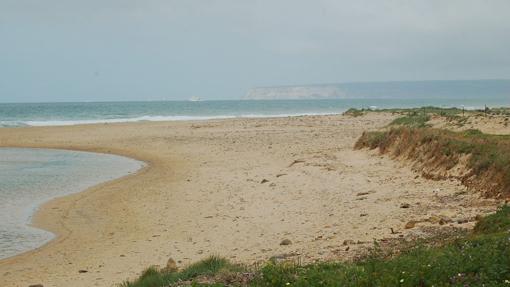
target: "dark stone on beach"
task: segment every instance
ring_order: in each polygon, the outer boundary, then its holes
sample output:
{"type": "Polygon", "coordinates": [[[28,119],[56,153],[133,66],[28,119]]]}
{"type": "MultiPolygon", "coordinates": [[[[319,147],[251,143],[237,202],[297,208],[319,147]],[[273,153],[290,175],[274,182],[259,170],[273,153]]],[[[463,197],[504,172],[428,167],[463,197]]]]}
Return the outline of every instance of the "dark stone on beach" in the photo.
{"type": "Polygon", "coordinates": [[[87,270],[80,270],[77,272],[82,273],[86,273],[89,271],[87,270]]]}
{"type": "Polygon", "coordinates": [[[446,216],[441,216],[441,220],[439,222],[440,225],[445,225],[443,224],[451,223],[452,221],[452,219],[446,216]]]}
{"type": "Polygon", "coordinates": [[[174,259],[173,258],[169,258],[167,262],[167,264],[165,270],[165,271],[172,272],[176,272],[178,269],[177,265],[174,259]]]}
{"type": "Polygon", "coordinates": [[[406,203],[402,203],[400,206],[400,208],[410,208],[410,204],[406,203]]]}
{"type": "Polygon", "coordinates": [[[462,224],[467,223],[470,221],[467,219],[458,219],[457,222],[458,224],[462,224]]]}
{"type": "Polygon", "coordinates": [[[285,239],[281,241],[280,245],[288,245],[292,244],[291,240],[287,239],[285,239]]]}
{"type": "Polygon", "coordinates": [[[348,245],[355,244],[355,241],[353,240],[344,240],[343,243],[344,246],[348,245]]]}
{"type": "Polygon", "coordinates": [[[269,182],[269,180],[265,179],[264,179],[259,183],[263,184],[269,182]]]}
{"type": "Polygon", "coordinates": [[[406,229],[410,229],[414,228],[417,222],[415,221],[410,221],[406,223],[405,228],[406,229]]]}
{"type": "Polygon", "coordinates": [[[29,285],[29,287],[45,287],[41,284],[32,284],[34,285],[29,285]]]}

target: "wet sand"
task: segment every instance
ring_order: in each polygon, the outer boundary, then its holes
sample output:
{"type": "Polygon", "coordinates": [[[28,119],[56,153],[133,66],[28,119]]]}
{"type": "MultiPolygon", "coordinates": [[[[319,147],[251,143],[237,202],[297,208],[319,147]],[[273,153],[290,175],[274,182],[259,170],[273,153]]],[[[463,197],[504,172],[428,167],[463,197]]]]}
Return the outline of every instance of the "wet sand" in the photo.
{"type": "Polygon", "coordinates": [[[234,119],[197,122],[153,122],[55,127],[0,129],[0,146],[57,148],[118,154],[147,162],[148,166],[136,174],[96,186],[83,192],[51,201],[44,205],[34,218],[34,225],[58,234],[57,239],[38,249],[0,262],[0,276],[3,286],[27,286],[34,283],[46,286],[111,286],[138,275],[145,268],[151,265],[165,265],[170,256],[182,266],[213,254],[221,255],[235,262],[251,263],[281,254],[294,254],[306,262],[329,259],[349,259],[357,250],[370,246],[374,239],[392,238],[413,233],[423,233],[421,227],[432,223],[419,223],[415,228],[404,229],[406,222],[441,215],[456,219],[468,219],[468,223],[451,225],[469,228],[474,225],[473,216],[494,210],[494,203],[480,198],[454,181],[431,181],[420,177],[403,164],[364,150],[352,151],[354,143],[364,130],[377,129],[393,119],[393,115],[374,113],[362,117],[336,116],[313,116],[266,119],[234,119]],[[348,252],[343,244],[347,239],[361,244],[350,244],[348,252]],[[279,244],[285,238],[293,243],[285,246],[279,244]],[[409,208],[401,208],[403,203],[409,204],[409,208]]]}

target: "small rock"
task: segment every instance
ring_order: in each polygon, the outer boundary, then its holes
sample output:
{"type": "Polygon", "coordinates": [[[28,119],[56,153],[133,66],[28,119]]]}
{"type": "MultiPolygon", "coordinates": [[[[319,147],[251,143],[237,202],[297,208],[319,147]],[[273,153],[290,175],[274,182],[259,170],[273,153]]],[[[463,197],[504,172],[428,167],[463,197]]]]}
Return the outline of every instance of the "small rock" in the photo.
{"type": "Polygon", "coordinates": [[[80,270],[77,272],[82,273],[86,273],[89,271],[87,270],[80,270]]]}
{"type": "Polygon", "coordinates": [[[458,224],[462,224],[467,223],[470,221],[467,219],[458,219],[457,222],[458,224]]]}
{"type": "Polygon", "coordinates": [[[356,194],[356,196],[360,196],[367,195],[370,193],[368,192],[360,192],[356,194]]]}
{"type": "Polygon", "coordinates": [[[348,245],[355,244],[355,241],[353,240],[344,240],[343,243],[344,246],[348,245]]]}
{"type": "Polygon", "coordinates": [[[280,245],[288,245],[292,244],[291,240],[287,239],[285,239],[281,241],[280,245]]]}
{"type": "Polygon", "coordinates": [[[29,287],[45,287],[41,284],[32,284],[34,285],[29,285],[29,287]]]}
{"type": "Polygon", "coordinates": [[[167,262],[167,264],[165,270],[169,272],[174,272],[178,270],[177,265],[174,259],[173,258],[169,258],[167,262]]]}
{"type": "Polygon", "coordinates": [[[452,219],[448,217],[444,216],[441,216],[441,220],[439,222],[440,225],[445,225],[443,224],[451,223],[452,221],[452,219]]]}
{"type": "Polygon", "coordinates": [[[361,216],[359,217],[364,217],[369,215],[367,213],[363,213],[359,215],[361,216]]]}
{"type": "Polygon", "coordinates": [[[417,222],[415,221],[410,221],[406,223],[405,228],[406,229],[410,229],[414,228],[417,222]]]}
{"type": "Polygon", "coordinates": [[[429,217],[428,221],[433,224],[438,224],[441,220],[441,218],[437,216],[433,215],[434,216],[429,217]]]}
{"type": "Polygon", "coordinates": [[[400,206],[400,208],[404,208],[405,209],[410,208],[410,204],[406,203],[402,203],[400,206]]]}
{"type": "Polygon", "coordinates": [[[263,184],[269,182],[269,180],[265,179],[264,179],[259,183],[263,184]]]}

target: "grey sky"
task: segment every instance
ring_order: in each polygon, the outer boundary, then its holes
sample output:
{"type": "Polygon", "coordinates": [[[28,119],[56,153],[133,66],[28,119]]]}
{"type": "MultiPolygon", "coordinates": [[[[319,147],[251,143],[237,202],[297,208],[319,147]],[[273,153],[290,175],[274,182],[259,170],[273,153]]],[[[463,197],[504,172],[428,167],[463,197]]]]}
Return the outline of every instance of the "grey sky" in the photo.
{"type": "Polygon", "coordinates": [[[187,99],[193,95],[208,99],[230,99],[242,97],[250,87],[260,86],[363,81],[510,78],[510,0],[484,0],[372,1],[308,0],[260,0],[149,0],[145,1],[121,0],[0,0],[0,102],[40,101],[66,101],[187,99]]]}

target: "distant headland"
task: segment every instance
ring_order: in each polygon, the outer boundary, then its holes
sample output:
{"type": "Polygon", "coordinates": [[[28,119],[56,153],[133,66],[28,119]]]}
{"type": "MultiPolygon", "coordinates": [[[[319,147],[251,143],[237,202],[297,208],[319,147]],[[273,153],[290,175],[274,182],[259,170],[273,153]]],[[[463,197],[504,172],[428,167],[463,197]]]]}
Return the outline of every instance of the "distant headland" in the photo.
{"type": "Polygon", "coordinates": [[[510,96],[510,80],[506,79],[494,79],[490,80],[457,80],[441,81],[437,80],[425,81],[402,81],[380,82],[360,82],[328,84],[285,86],[263,87],[259,87],[249,90],[244,99],[251,100],[310,99],[342,99],[365,98],[386,98],[390,99],[401,98],[430,98],[428,99],[448,97],[471,98],[475,97],[496,98],[510,96]]]}

